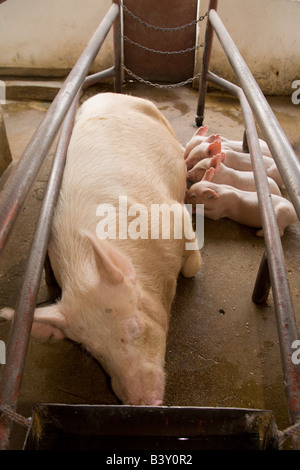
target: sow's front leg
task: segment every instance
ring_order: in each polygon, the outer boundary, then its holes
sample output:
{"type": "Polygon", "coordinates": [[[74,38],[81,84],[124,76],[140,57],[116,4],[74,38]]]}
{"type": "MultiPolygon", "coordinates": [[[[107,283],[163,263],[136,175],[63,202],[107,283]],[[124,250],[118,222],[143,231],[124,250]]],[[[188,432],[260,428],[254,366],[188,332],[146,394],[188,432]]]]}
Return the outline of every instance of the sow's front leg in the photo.
{"type": "Polygon", "coordinates": [[[183,253],[183,257],[182,261],[181,272],[185,277],[192,277],[196,275],[200,269],[202,264],[201,254],[200,254],[198,242],[192,224],[192,220],[187,208],[183,205],[184,225],[184,241],[185,245],[183,253]]]}

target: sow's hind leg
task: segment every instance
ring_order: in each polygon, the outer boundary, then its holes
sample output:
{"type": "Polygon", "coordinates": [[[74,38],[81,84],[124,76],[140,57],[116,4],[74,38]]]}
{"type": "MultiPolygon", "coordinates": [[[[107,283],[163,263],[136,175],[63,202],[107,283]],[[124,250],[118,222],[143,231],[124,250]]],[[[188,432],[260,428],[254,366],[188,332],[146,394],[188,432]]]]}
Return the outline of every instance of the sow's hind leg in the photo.
{"type": "Polygon", "coordinates": [[[197,239],[192,225],[192,219],[187,209],[184,205],[184,239],[185,245],[184,249],[182,262],[181,273],[186,277],[192,277],[197,274],[201,267],[202,262],[197,239]]]}

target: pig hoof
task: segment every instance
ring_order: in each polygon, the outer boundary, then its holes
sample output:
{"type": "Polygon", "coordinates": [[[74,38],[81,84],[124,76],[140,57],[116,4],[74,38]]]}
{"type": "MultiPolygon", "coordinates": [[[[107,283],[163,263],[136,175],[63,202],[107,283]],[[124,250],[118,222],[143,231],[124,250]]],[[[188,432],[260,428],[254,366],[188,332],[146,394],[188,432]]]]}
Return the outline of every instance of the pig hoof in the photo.
{"type": "Polygon", "coordinates": [[[193,277],[199,272],[201,268],[202,262],[201,256],[199,251],[193,251],[195,252],[191,252],[181,269],[181,272],[184,277],[189,278],[193,277]]]}
{"type": "Polygon", "coordinates": [[[14,315],[14,310],[10,308],[4,308],[0,310],[0,319],[7,320],[12,320],[14,315]]]}
{"type": "Polygon", "coordinates": [[[263,230],[261,229],[256,232],[256,236],[261,237],[265,236],[264,235],[263,230]]]}

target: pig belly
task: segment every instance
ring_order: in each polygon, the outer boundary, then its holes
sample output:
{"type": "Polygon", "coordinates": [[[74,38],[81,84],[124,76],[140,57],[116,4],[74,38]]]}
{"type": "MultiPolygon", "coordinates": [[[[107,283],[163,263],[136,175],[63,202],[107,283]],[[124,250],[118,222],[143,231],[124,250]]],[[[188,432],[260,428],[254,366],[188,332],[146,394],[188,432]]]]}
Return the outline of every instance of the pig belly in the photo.
{"type": "MultiPolygon", "coordinates": [[[[95,233],[99,218],[96,214],[98,205],[107,204],[115,208],[118,217],[120,197],[126,197],[128,207],[137,203],[143,204],[149,214],[151,204],[163,204],[183,203],[186,187],[185,166],[181,147],[170,125],[152,103],[142,99],[108,93],[96,96],[88,101],[86,109],[84,103],[77,116],[69,148],[61,191],[53,222],[49,251],[50,260],[56,278],[62,289],[67,289],[72,282],[79,282],[86,275],[80,267],[81,259],[87,256],[81,243],[79,233],[84,229],[95,233]]],[[[128,234],[125,240],[119,238],[119,222],[117,216],[116,237],[109,242],[131,259],[140,280],[148,285],[150,290],[159,291],[159,284],[174,287],[158,293],[167,310],[173,296],[182,257],[184,243],[182,239],[161,240],[151,239],[132,239],[128,234]],[[152,273],[148,274],[150,265],[152,273]]]]}

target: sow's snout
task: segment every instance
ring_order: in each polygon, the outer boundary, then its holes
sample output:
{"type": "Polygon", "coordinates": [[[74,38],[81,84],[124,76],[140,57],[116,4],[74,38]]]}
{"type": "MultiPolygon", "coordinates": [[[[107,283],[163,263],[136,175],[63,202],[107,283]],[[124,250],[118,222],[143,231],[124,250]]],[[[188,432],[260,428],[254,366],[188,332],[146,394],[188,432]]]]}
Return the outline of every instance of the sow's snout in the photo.
{"type": "Polygon", "coordinates": [[[165,386],[164,359],[164,355],[166,344],[166,331],[161,327],[148,319],[144,321],[136,316],[135,319],[129,319],[125,324],[122,336],[123,343],[118,352],[114,350],[115,354],[110,356],[108,360],[108,370],[111,377],[111,384],[114,391],[117,396],[124,404],[131,405],[159,406],[163,404],[165,386]],[[127,330],[128,335],[124,334],[127,330]]]}
{"type": "Polygon", "coordinates": [[[163,405],[165,382],[165,378],[163,370],[153,366],[145,364],[144,367],[134,374],[130,372],[120,378],[119,378],[112,374],[112,388],[120,400],[126,405],[160,406],[163,405]]]}

